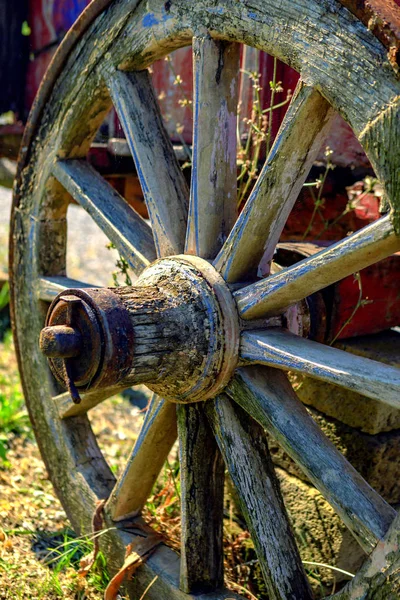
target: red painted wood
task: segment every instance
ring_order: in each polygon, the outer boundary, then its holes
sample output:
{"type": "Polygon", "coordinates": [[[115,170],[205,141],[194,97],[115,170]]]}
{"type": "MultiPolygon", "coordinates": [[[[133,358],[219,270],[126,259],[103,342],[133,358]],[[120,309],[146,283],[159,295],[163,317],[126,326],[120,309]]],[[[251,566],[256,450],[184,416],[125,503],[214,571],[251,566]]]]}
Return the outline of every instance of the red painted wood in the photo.
{"type": "Polygon", "coordinates": [[[360,297],[360,286],[354,277],[349,277],[333,286],[333,308],[330,323],[329,339],[334,339],[339,333],[339,339],[375,333],[399,325],[400,321],[400,297],[398,287],[400,279],[400,253],[396,253],[383,261],[377,263],[368,268],[361,271],[361,289],[363,305],[354,312],[360,297]],[[341,331],[342,326],[349,319],[351,319],[348,325],[341,331]]]}
{"type": "Polygon", "coordinates": [[[31,46],[33,51],[36,52],[61,38],[68,30],[86,6],[89,4],[90,0],[29,0],[29,22],[31,29],[31,46]]]}

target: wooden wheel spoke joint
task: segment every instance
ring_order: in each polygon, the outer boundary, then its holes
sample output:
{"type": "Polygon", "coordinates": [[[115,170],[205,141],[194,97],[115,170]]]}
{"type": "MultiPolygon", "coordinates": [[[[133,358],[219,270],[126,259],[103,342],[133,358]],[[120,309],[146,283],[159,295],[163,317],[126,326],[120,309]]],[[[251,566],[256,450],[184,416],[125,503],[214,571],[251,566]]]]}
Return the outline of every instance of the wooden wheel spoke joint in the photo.
{"type": "Polygon", "coordinates": [[[222,278],[209,263],[196,257],[178,256],[157,261],[144,271],[136,285],[112,289],[70,289],[58,295],[51,305],[40,338],[41,349],[49,359],[49,365],[57,380],[66,384],[65,371],[78,392],[96,388],[117,385],[126,386],[143,383],[165,398],[181,403],[205,400],[218,394],[228,383],[238,362],[239,339],[239,324],[234,300],[222,278]]]}

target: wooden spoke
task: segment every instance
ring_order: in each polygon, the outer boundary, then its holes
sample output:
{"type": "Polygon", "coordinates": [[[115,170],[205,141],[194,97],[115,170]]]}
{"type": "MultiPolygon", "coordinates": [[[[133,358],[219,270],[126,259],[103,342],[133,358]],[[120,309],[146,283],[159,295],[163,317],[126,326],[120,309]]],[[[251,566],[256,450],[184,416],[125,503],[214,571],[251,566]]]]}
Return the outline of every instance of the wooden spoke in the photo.
{"type": "Polygon", "coordinates": [[[400,370],[382,363],[362,357],[297,336],[278,328],[273,328],[266,330],[242,332],[240,352],[242,360],[250,364],[262,364],[302,373],[355,391],[371,398],[377,399],[396,408],[400,408],[400,370]]]}
{"type": "Polygon", "coordinates": [[[107,504],[114,521],[118,521],[139,514],[148,498],[160,472],[177,437],[176,414],[176,406],[154,395],[148,408],[142,428],[129,458],[127,464],[114,489],[107,504]]]}
{"type": "Polygon", "coordinates": [[[271,459],[264,430],[224,394],[212,403],[207,403],[206,412],[231,477],[238,493],[241,511],[245,518],[254,543],[268,590],[269,598],[279,600],[290,598],[303,599],[312,599],[312,594],[301,561],[282,498],[279,484],[271,459]]]}
{"type": "Polygon", "coordinates": [[[93,288],[98,286],[65,277],[60,276],[58,277],[41,277],[39,280],[39,290],[38,294],[41,301],[52,302],[57,295],[67,289],[72,288],[93,288]]]}
{"type": "Polygon", "coordinates": [[[158,256],[168,256],[182,253],[185,241],[187,218],[187,205],[189,193],[187,185],[174,153],[172,145],[164,126],[148,71],[130,72],[115,71],[105,79],[123,128],[134,160],[149,214],[158,256]]]}
{"type": "Polygon", "coordinates": [[[201,403],[185,405],[178,405],[178,428],[180,448],[181,496],[182,533],[181,538],[181,570],[180,587],[186,593],[206,592],[221,588],[223,581],[223,560],[222,537],[223,512],[224,464],[201,403]]]}
{"type": "Polygon", "coordinates": [[[251,319],[280,313],[287,307],[324,288],[400,250],[400,237],[396,235],[391,220],[391,215],[387,215],[341,241],[286,269],[274,275],[242,289],[235,293],[240,316],[245,319],[251,319]]]}
{"type": "Polygon", "coordinates": [[[84,208],[127,261],[134,272],[138,274],[156,258],[156,254],[151,229],[141,216],[137,214],[103,177],[84,160],[65,160],[56,162],[52,169],[53,174],[77,202],[84,208]]]}
{"type": "Polygon", "coordinates": [[[306,178],[330,123],[332,112],[327,101],[316,91],[301,82],[297,86],[295,94],[272,148],[255,186],[243,210],[215,262],[216,267],[228,282],[236,282],[256,273],[258,266],[264,254],[263,262],[271,260],[284,225],[306,178]]]}
{"type": "Polygon", "coordinates": [[[56,404],[61,419],[81,414],[84,414],[102,402],[115,395],[122,392],[126,388],[119,386],[112,386],[114,387],[103,388],[92,390],[92,391],[80,394],[81,399],[81,403],[75,404],[71,398],[70,394],[66,392],[57,396],[53,397],[53,399],[56,404]]]}
{"type": "Polygon", "coordinates": [[[236,151],[238,86],[240,59],[240,45],[216,40],[207,35],[193,38],[194,82],[194,112],[193,157],[191,191],[188,226],[185,252],[207,258],[214,258],[226,239],[235,221],[237,213],[236,151]]]}
{"type": "Polygon", "coordinates": [[[369,553],[385,534],[396,513],[366,482],[325,436],[297,397],[283,372],[272,368],[249,367],[239,370],[226,391],[281,444],[285,451],[295,460],[315,486],[326,498],[353,534],[365,551],[369,553]]]}
{"type": "Polygon", "coordinates": [[[365,562],[360,570],[352,580],[339,592],[329,598],[332,600],[358,600],[362,599],[367,600],[381,599],[394,600],[400,597],[400,555],[398,550],[400,547],[400,513],[397,514],[382,543],[378,544],[372,553],[365,562]]]}

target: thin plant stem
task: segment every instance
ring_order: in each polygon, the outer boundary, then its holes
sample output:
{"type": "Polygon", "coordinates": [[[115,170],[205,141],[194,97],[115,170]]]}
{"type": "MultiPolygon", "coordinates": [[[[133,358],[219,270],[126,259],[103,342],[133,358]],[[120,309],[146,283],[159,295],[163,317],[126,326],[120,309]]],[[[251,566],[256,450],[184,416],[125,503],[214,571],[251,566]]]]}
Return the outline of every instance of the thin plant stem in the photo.
{"type": "Polygon", "coordinates": [[[315,566],[322,567],[339,572],[353,578],[355,575],[349,572],[334,566],[323,563],[316,562],[310,561],[304,561],[304,560],[301,562],[305,565],[310,565],[315,566]]]}
{"type": "Polygon", "coordinates": [[[355,272],[354,276],[359,288],[359,293],[358,300],[350,316],[346,320],[341,327],[336,335],[330,343],[332,346],[347,326],[348,326],[361,306],[363,306],[368,303],[373,302],[366,299],[363,300],[362,295],[363,294],[361,277],[360,272],[355,272]]]}
{"type": "Polygon", "coordinates": [[[156,581],[158,579],[158,575],[156,575],[153,579],[148,585],[141,596],[139,600],[144,600],[145,597],[147,593],[156,581]]]}

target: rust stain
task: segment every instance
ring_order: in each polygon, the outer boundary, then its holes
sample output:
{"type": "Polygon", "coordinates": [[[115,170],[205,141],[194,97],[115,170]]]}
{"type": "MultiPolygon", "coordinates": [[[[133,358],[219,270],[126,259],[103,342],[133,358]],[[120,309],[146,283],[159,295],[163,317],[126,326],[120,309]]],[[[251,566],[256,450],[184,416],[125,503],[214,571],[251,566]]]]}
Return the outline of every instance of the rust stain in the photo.
{"type": "Polygon", "coordinates": [[[400,64],[400,7],[397,0],[340,0],[341,4],[351,11],[381,42],[387,48],[389,61],[397,74],[399,72],[400,64]]]}

